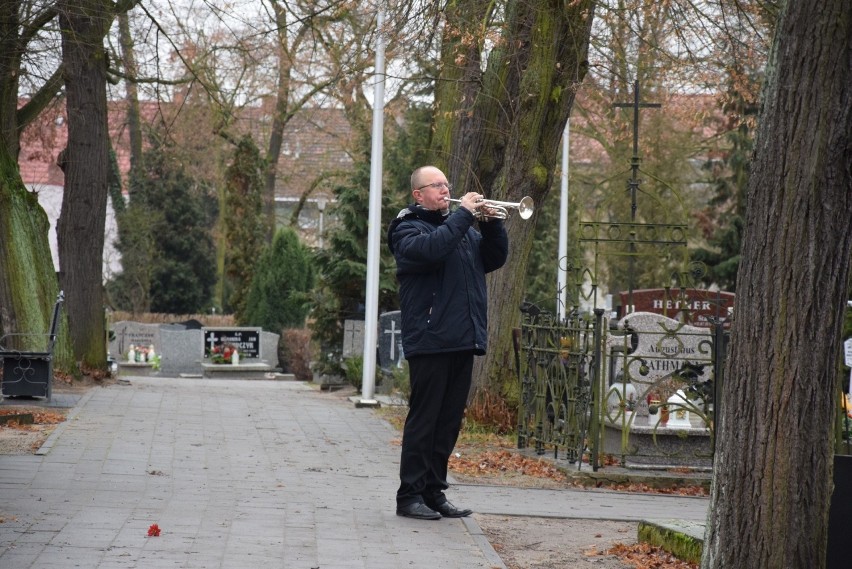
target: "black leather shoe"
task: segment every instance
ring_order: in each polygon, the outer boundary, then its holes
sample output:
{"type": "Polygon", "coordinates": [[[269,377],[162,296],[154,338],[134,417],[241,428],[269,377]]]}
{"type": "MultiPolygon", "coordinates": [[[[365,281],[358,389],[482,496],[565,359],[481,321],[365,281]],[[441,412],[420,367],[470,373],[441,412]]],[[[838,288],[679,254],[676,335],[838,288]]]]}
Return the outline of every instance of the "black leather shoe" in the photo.
{"type": "Polygon", "coordinates": [[[432,509],[437,512],[443,517],[450,518],[459,518],[468,516],[473,513],[471,509],[461,509],[457,508],[448,501],[441,504],[436,504],[431,506],[432,509]]]}
{"type": "Polygon", "coordinates": [[[436,520],[442,517],[439,513],[430,508],[424,504],[419,502],[416,502],[405,506],[398,506],[396,512],[398,516],[406,517],[415,519],[430,520],[436,520]]]}

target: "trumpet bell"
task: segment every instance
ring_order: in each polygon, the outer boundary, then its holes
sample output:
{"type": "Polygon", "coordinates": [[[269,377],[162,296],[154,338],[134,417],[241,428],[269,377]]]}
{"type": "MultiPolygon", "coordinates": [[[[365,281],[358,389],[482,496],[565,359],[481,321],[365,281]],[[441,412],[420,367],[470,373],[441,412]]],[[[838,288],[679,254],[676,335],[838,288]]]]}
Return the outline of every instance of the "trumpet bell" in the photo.
{"type": "Polygon", "coordinates": [[[528,196],[522,198],[517,207],[519,217],[524,220],[529,219],[533,215],[534,211],[534,204],[532,198],[528,196]]]}

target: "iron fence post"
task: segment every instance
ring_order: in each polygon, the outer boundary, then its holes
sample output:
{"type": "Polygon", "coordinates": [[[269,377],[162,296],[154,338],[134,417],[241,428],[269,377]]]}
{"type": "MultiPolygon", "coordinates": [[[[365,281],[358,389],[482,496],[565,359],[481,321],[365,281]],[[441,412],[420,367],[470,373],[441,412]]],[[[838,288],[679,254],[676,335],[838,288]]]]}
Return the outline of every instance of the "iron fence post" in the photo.
{"type": "Polygon", "coordinates": [[[711,440],[711,455],[715,456],[717,433],[723,411],[721,401],[721,397],[723,393],[724,373],[724,366],[726,358],[727,348],[727,343],[729,335],[724,328],[724,319],[711,319],[713,326],[713,375],[714,379],[713,392],[713,409],[712,418],[713,426],[711,440]]]}
{"type": "Polygon", "coordinates": [[[600,308],[594,310],[595,315],[594,332],[594,362],[591,370],[592,404],[591,414],[590,447],[590,463],[594,471],[598,471],[599,465],[600,433],[601,407],[601,383],[603,375],[601,372],[602,360],[602,325],[603,315],[605,311],[600,308]]]}

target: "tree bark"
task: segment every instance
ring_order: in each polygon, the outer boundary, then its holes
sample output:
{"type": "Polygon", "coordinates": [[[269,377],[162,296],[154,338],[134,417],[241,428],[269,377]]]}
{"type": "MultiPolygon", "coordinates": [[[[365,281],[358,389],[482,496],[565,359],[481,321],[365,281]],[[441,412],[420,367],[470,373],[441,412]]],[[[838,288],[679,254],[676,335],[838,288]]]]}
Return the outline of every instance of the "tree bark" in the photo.
{"type": "Polygon", "coordinates": [[[782,8],[768,72],[751,173],[741,265],[738,274],[734,321],[722,395],[713,486],[702,568],[821,568],[826,564],[827,522],[832,486],[832,427],[838,389],[836,377],[852,247],[852,47],[852,13],[846,0],[821,0],[814,3],[788,1],[782,8]]]}
{"type": "MultiPolygon", "coordinates": [[[[48,240],[49,222],[34,193],[28,191],[23,184],[17,164],[21,132],[57,94],[57,84],[49,79],[23,108],[18,109],[18,90],[22,55],[35,32],[56,16],[52,7],[32,13],[25,29],[17,17],[21,12],[21,2],[1,2],[0,7],[0,336],[11,333],[42,334],[48,332],[58,287],[48,240]]],[[[66,325],[62,323],[54,353],[55,369],[69,370],[72,360],[66,325]]]]}
{"type": "Polygon", "coordinates": [[[112,3],[108,0],[61,0],[60,5],[60,21],[68,120],[68,143],[60,158],[65,175],[63,203],[57,226],[61,284],[66,294],[66,303],[74,353],[77,361],[88,367],[103,368],[106,363],[106,353],[102,259],[108,190],[109,148],[106,97],[107,57],[102,41],[113,20],[112,3]]]}
{"type": "MultiPolygon", "coordinates": [[[[539,208],[550,189],[556,167],[563,130],[574,101],[575,91],[585,75],[594,2],[584,1],[569,3],[553,0],[542,2],[511,2],[507,5],[501,37],[490,53],[486,70],[481,72],[479,53],[483,42],[482,23],[489,19],[485,11],[492,4],[479,0],[454,3],[454,10],[449,9],[442,56],[442,70],[436,96],[435,131],[432,148],[438,164],[444,165],[458,196],[474,189],[495,200],[517,202],[528,194],[539,208]]],[[[488,386],[501,389],[514,382],[511,330],[520,322],[520,307],[523,291],[516,283],[523,282],[534,233],[536,215],[529,222],[512,215],[506,224],[510,242],[509,258],[505,266],[487,277],[489,290],[502,292],[489,295],[488,355],[483,359],[478,358],[473,381],[477,388],[488,386]]]]}
{"type": "Polygon", "coordinates": [[[275,106],[266,157],[264,187],[264,214],[266,218],[266,240],[271,243],[276,230],[275,199],[275,188],[277,176],[277,168],[280,157],[284,129],[291,116],[288,112],[291,80],[292,58],[288,45],[288,32],[286,8],[274,0],[270,2],[274,12],[277,35],[277,43],[278,67],[275,106]]]}
{"type": "Polygon", "coordinates": [[[121,55],[125,72],[128,77],[125,83],[127,106],[127,113],[129,148],[130,168],[130,192],[132,200],[133,181],[138,172],[142,156],[142,125],[137,85],[137,66],[135,58],[134,44],[130,29],[128,12],[123,12],[118,15],[121,55]]]}

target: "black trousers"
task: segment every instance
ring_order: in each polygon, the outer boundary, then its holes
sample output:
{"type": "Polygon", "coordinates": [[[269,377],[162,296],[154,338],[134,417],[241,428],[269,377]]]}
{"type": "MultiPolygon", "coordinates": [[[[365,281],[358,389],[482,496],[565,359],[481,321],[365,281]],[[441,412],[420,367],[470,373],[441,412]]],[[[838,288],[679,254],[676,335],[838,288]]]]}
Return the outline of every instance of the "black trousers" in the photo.
{"type": "Polygon", "coordinates": [[[467,351],[410,357],[408,360],[410,376],[411,394],[409,402],[409,412],[404,426],[400,466],[400,486],[397,493],[397,505],[401,507],[417,502],[439,504],[447,502],[443,492],[450,485],[446,482],[448,460],[457,440],[471,384],[473,352],[467,351]]]}

